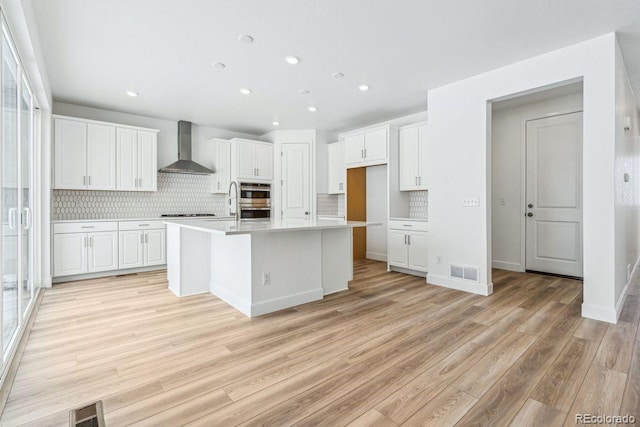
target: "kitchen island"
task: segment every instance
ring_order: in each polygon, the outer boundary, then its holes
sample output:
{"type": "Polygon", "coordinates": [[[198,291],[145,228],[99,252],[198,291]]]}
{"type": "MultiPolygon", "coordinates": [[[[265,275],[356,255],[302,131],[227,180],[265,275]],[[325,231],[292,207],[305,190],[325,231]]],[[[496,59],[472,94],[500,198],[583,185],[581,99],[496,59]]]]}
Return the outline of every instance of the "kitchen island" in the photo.
{"type": "Polygon", "coordinates": [[[273,219],[266,221],[215,221],[203,220],[189,221],[173,220],[165,221],[167,228],[167,262],[169,289],[179,297],[209,292],[216,296],[248,316],[253,317],[321,299],[325,295],[348,289],[348,283],[353,277],[352,228],[380,225],[376,223],[314,218],[310,219],[273,219]]]}

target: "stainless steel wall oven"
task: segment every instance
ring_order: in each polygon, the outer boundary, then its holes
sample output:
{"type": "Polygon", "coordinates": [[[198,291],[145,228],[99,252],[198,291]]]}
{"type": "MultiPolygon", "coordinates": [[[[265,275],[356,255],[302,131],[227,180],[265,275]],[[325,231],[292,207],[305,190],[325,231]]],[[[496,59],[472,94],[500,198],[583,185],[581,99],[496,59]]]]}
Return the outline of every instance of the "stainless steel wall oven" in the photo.
{"type": "Polygon", "coordinates": [[[269,219],[271,216],[271,184],[247,183],[240,183],[240,198],[239,203],[240,219],[269,219]]]}

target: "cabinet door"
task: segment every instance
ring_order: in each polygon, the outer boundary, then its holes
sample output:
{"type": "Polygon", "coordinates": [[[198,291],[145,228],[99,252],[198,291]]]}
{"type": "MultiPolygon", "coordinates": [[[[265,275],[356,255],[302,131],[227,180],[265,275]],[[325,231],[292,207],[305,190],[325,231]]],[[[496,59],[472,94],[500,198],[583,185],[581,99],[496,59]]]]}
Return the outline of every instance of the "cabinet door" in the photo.
{"type": "Polygon", "coordinates": [[[348,165],[359,164],[364,162],[364,146],[365,138],[364,134],[360,134],[356,135],[345,137],[345,164],[348,165]]]}
{"type": "Polygon", "coordinates": [[[213,187],[212,188],[212,193],[222,193],[227,194],[231,179],[231,172],[230,168],[231,164],[230,155],[230,142],[228,141],[219,140],[214,143],[214,161],[213,163],[215,172],[212,176],[213,187]]]}
{"type": "Polygon", "coordinates": [[[87,128],[87,188],[95,190],[116,190],[116,128],[112,126],[88,123],[87,128]]]}
{"type": "Polygon", "coordinates": [[[81,274],[88,272],[87,257],[87,233],[71,233],[69,234],[54,234],[54,277],[70,275],[81,274]]]}
{"type": "Polygon", "coordinates": [[[165,229],[159,229],[157,230],[149,230],[144,233],[145,246],[144,253],[144,264],[145,266],[166,264],[166,254],[165,233],[165,229]]]}
{"type": "Polygon", "coordinates": [[[389,230],[388,247],[388,263],[395,266],[407,268],[408,264],[408,252],[407,237],[407,233],[401,230],[389,230]]]}
{"type": "Polygon", "coordinates": [[[427,165],[428,142],[428,130],[427,125],[423,125],[418,128],[419,135],[418,142],[418,175],[419,179],[418,184],[418,190],[428,190],[427,174],[426,163],[427,165]]]}
{"type": "Polygon", "coordinates": [[[119,231],[119,269],[142,267],[144,263],[144,231],[133,230],[131,231],[119,231]]]}
{"type": "Polygon", "coordinates": [[[255,179],[256,174],[254,158],[255,144],[251,142],[237,141],[236,144],[236,166],[237,170],[236,172],[237,178],[255,179]]]}
{"type": "Polygon", "coordinates": [[[94,272],[116,270],[118,269],[118,244],[117,239],[118,233],[115,231],[110,232],[88,233],[88,272],[94,272]]]}
{"type": "Polygon", "coordinates": [[[329,145],[328,162],[328,176],[329,174],[328,191],[329,194],[345,194],[346,170],[344,162],[345,150],[345,145],[343,141],[329,145]]]}
{"type": "Polygon", "coordinates": [[[417,168],[418,158],[419,132],[417,127],[412,127],[399,130],[399,191],[409,191],[417,189],[418,185],[418,166],[417,168]]]}
{"type": "Polygon", "coordinates": [[[136,130],[121,128],[117,128],[116,134],[117,144],[117,189],[127,191],[136,191],[138,187],[138,159],[137,134],[136,130]]]}
{"type": "Polygon", "coordinates": [[[364,146],[365,150],[365,161],[383,160],[387,159],[387,149],[388,133],[387,128],[383,128],[383,129],[366,132],[364,136],[365,138],[364,146]]]}
{"type": "Polygon", "coordinates": [[[427,272],[428,262],[428,246],[427,244],[428,240],[426,232],[409,232],[408,259],[408,269],[427,272]]]}
{"type": "Polygon", "coordinates": [[[274,153],[272,144],[256,144],[255,149],[255,166],[257,170],[257,178],[270,181],[273,179],[273,157],[274,153]]]}
{"type": "Polygon", "coordinates": [[[138,191],[157,191],[157,135],[155,132],[141,131],[137,131],[138,155],[138,191]]]}
{"type": "Polygon", "coordinates": [[[87,176],[87,124],[82,122],[69,120],[55,119],[54,165],[55,169],[54,174],[54,188],[59,189],[85,189],[87,176]]]}

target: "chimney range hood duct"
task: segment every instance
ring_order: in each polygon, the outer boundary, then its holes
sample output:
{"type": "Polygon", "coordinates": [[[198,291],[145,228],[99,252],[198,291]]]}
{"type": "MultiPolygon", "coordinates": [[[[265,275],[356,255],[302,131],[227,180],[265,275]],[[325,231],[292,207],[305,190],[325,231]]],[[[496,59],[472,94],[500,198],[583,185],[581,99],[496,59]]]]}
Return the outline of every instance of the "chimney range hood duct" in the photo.
{"type": "Polygon", "coordinates": [[[214,170],[209,169],[193,161],[192,160],[192,142],[191,137],[192,123],[185,121],[178,121],[178,161],[160,169],[159,172],[171,173],[194,174],[213,174],[214,170]]]}

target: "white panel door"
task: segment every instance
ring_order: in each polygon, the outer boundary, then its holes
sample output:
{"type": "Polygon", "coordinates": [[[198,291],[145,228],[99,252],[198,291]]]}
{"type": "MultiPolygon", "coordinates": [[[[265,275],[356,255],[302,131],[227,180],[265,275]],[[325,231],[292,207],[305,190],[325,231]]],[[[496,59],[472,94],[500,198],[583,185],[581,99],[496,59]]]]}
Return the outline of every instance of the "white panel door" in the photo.
{"type": "Polygon", "coordinates": [[[149,230],[144,233],[144,238],[145,242],[144,247],[144,264],[145,266],[166,264],[166,256],[165,229],[159,229],[157,230],[149,230]]]}
{"type": "Polygon", "coordinates": [[[414,270],[425,272],[427,272],[428,252],[428,240],[426,232],[411,232],[408,237],[408,268],[414,270]]]}
{"type": "Polygon", "coordinates": [[[338,142],[328,145],[328,194],[345,194],[346,171],[344,162],[345,150],[345,146],[344,142],[338,142]]]}
{"type": "Polygon", "coordinates": [[[419,137],[418,135],[418,165],[417,169],[418,171],[418,190],[427,190],[428,188],[427,175],[428,177],[427,164],[428,142],[428,130],[427,125],[421,125],[418,128],[419,137]]]}
{"type": "Polygon", "coordinates": [[[345,164],[358,164],[364,162],[364,145],[365,139],[364,134],[359,134],[357,135],[349,136],[345,138],[345,164]]]}
{"type": "Polygon", "coordinates": [[[388,239],[388,263],[395,266],[407,268],[408,266],[408,237],[407,233],[401,230],[389,230],[388,239]]]}
{"type": "Polygon", "coordinates": [[[133,191],[137,190],[138,184],[138,159],[137,136],[137,130],[122,128],[117,128],[116,134],[117,144],[117,190],[133,191]]]}
{"type": "Polygon", "coordinates": [[[112,126],[88,123],[87,126],[87,188],[95,190],[116,190],[116,128],[112,126]]]}
{"type": "Polygon", "coordinates": [[[411,191],[417,189],[418,185],[418,161],[419,131],[417,127],[399,129],[399,191],[411,191]]]}
{"type": "Polygon", "coordinates": [[[119,231],[119,269],[142,267],[144,264],[144,231],[133,230],[131,231],[119,231]]]}
{"type": "Polygon", "coordinates": [[[87,256],[87,233],[71,233],[67,234],[54,234],[54,277],[86,273],[88,271],[87,256]]]}
{"type": "Polygon", "coordinates": [[[118,270],[118,234],[115,230],[111,232],[88,233],[88,271],[93,272],[118,270]]]}
{"type": "Polygon", "coordinates": [[[254,157],[255,149],[255,144],[251,142],[241,141],[235,141],[236,147],[235,146],[236,157],[236,174],[238,179],[255,179],[256,175],[256,170],[254,157]]]}
{"type": "Polygon", "coordinates": [[[388,142],[387,127],[382,129],[366,132],[364,136],[365,138],[364,146],[365,150],[365,161],[369,162],[370,161],[387,159],[387,140],[388,142]]]}
{"type": "Polygon", "coordinates": [[[255,149],[255,163],[257,178],[270,181],[273,179],[273,159],[274,153],[272,144],[256,144],[255,149]]]}
{"type": "Polygon", "coordinates": [[[310,166],[309,161],[310,143],[286,143],[282,145],[282,160],[281,165],[282,187],[281,197],[282,203],[282,215],[286,218],[308,218],[310,213],[310,166]]]}
{"type": "Polygon", "coordinates": [[[54,154],[55,168],[54,175],[54,188],[63,189],[85,189],[87,177],[87,124],[82,122],[59,119],[55,119],[55,131],[54,154]]]}
{"type": "Polygon", "coordinates": [[[579,277],[583,276],[582,246],[582,113],[569,114],[536,120],[528,121],[526,127],[527,180],[526,187],[526,269],[531,270],[579,277]]]}
{"type": "Polygon", "coordinates": [[[137,136],[138,168],[138,191],[157,191],[157,135],[155,132],[141,131],[137,131],[137,136]]]}

